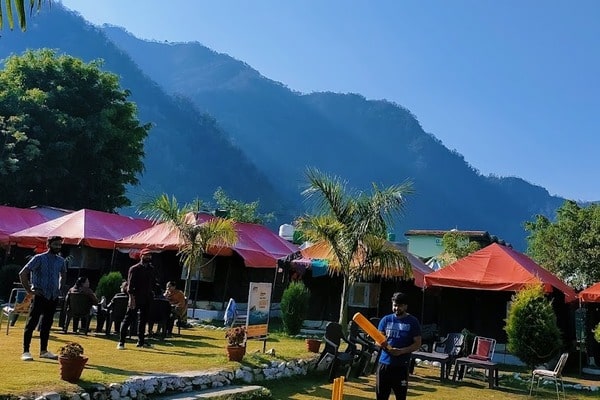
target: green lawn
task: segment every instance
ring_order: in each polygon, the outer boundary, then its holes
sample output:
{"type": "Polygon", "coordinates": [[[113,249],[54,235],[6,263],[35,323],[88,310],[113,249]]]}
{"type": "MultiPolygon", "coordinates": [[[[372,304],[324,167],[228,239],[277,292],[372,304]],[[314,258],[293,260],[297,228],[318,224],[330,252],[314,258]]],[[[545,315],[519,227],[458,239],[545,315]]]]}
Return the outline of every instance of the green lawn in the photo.
{"type": "MultiPolygon", "coordinates": [[[[156,346],[152,349],[136,349],[134,339],[128,342],[125,351],[116,350],[117,338],[116,336],[61,334],[55,327],[51,333],[49,349],[56,352],[65,342],[76,341],[83,345],[89,360],[78,386],[59,380],[59,369],[57,361],[38,359],[40,338],[35,335],[30,348],[35,359],[32,363],[20,361],[24,320],[20,319],[6,336],[4,320],[0,332],[3,360],[0,364],[0,396],[14,396],[51,391],[66,392],[81,391],[92,384],[122,382],[131,376],[162,372],[198,371],[229,367],[236,368],[239,364],[227,361],[224,348],[225,344],[224,331],[199,327],[182,330],[182,334],[162,342],[155,340],[150,341],[156,346]]],[[[495,399],[523,399],[527,397],[524,384],[512,379],[512,373],[501,374],[500,390],[490,390],[482,379],[466,378],[462,383],[440,383],[437,378],[438,370],[431,367],[417,367],[409,389],[410,396],[435,399],[455,399],[468,400],[495,399]]],[[[266,381],[260,383],[271,389],[276,399],[331,399],[331,385],[327,381],[324,373],[312,373],[307,376],[275,381],[266,381]]],[[[271,334],[266,349],[275,348],[276,356],[262,354],[262,342],[250,341],[243,365],[255,366],[271,360],[286,360],[310,357],[303,340],[287,337],[276,332],[271,334]]],[[[374,381],[372,377],[352,379],[345,386],[345,399],[374,398],[374,381]]],[[[569,399],[598,398],[598,392],[594,393],[571,390],[567,391],[569,399]]],[[[584,384],[600,386],[600,381],[590,382],[569,376],[568,380],[584,384]]],[[[553,393],[545,388],[537,398],[546,398],[553,393]]],[[[526,377],[528,371],[515,369],[526,377]]]]}

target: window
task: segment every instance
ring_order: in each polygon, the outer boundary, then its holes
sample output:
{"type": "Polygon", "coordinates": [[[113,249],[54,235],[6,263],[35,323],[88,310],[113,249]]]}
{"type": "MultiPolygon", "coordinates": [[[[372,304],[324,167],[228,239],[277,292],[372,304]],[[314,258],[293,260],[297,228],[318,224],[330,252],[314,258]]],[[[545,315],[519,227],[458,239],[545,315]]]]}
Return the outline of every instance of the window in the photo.
{"type": "MultiPolygon", "coordinates": [[[[191,280],[199,280],[205,282],[214,282],[215,268],[216,263],[214,258],[201,258],[196,267],[192,272],[191,276],[191,280]]],[[[181,279],[186,279],[187,275],[187,267],[183,266],[182,270],[181,279]]]]}
{"type": "Polygon", "coordinates": [[[350,289],[349,298],[349,305],[354,307],[373,308],[377,307],[377,305],[379,298],[379,283],[360,283],[354,283],[350,289]]]}

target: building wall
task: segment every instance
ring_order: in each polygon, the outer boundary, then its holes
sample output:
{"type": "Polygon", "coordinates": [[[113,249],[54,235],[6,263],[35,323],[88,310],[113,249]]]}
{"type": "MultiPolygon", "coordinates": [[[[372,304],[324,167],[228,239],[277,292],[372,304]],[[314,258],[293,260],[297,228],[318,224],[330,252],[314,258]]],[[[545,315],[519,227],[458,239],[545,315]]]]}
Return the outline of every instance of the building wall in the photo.
{"type": "Polygon", "coordinates": [[[422,258],[428,258],[436,256],[443,252],[442,237],[436,236],[424,236],[426,235],[412,236],[408,236],[409,243],[408,246],[408,251],[412,254],[422,258]]]}

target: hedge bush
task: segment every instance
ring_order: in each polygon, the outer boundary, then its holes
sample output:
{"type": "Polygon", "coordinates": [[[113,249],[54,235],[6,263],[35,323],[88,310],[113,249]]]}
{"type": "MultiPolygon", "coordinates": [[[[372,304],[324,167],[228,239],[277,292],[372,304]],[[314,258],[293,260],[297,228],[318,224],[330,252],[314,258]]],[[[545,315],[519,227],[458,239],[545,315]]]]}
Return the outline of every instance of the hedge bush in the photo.
{"type": "Polygon", "coordinates": [[[120,292],[120,287],[123,280],[121,273],[117,271],[113,271],[101,277],[97,286],[96,290],[96,294],[99,300],[103,295],[109,302],[114,295],[120,292]]]}
{"type": "Polygon", "coordinates": [[[310,296],[310,290],[301,282],[292,282],[285,290],[282,295],[281,304],[282,320],[284,331],[289,335],[295,335],[299,333],[303,322],[307,315],[310,296]]]}

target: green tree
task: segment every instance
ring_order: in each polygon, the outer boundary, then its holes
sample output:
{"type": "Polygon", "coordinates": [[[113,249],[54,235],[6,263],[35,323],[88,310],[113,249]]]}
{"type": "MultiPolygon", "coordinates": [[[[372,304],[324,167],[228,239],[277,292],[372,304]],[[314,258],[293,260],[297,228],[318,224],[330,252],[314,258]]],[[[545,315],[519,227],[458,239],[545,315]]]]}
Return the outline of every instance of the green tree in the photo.
{"type": "Polygon", "coordinates": [[[456,261],[480,249],[479,243],[472,241],[470,241],[468,235],[465,234],[456,230],[452,230],[445,233],[442,238],[442,245],[444,249],[443,253],[438,257],[444,266],[456,261]]]}
{"type": "Polygon", "coordinates": [[[557,210],[556,221],[553,222],[543,215],[537,215],[534,220],[525,222],[525,229],[530,233],[528,237],[528,254],[536,261],[575,287],[585,287],[600,280],[600,204],[592,204],[586,207],[579,206],[576,202],[568,200],[557,210]]]}
{"type": "Polygon", "coordinates": [[[552,308],[551,302],[544,297],[542,284],[529,286],[514,295],[507,316],[505,329],[508,338],[507,349],[531,368],[549,360],[557,354],[562,346],[561,334],[557,324],[556,316],[552,308]]]}
{"type": "MultiPolygon", "coordinates": [[[[8,23],[11,30],[14,29],[14,15],[13,13],[15,9],[17,14],[19,25],[22,31],[26,30],[27,17],[24,0],[6,0],[5,3],[6,19],[8,23]]],[[[35,9],[40,10],[43,0],[29,0],[29,14],[31,15],[35,9]]],[[[2,7],[0,7],[0,29],[2,29],[4,25],[4,16],[2,7]]]]}
{"type": "Polygon", "coordinates": [[[306,198],[314,201],[315,210],[313,214],[300,218],[298,224],[308,239],[314,242],[325,242],[330,246],[335,257],[329,264],[330,274],[340,274],[343,280],[343,286],[341,295],[339,323],[345,328],[348,318],[347,304],[350,284],[361,279],[370,279],[375,276],[392,277],[403,273],[407,277],[412,275],[411,266],[404,254],[386,240],[388,227],[395,215],[403,211],[407,194],[412,193],[412,185],[408,183],[381,188],[374,183],[370,194],[347,189],[346,184],[338,177],[325,174],[316,169],[307,169],[308,187],[303,193],[306,198]]]}
{"type": "Polygon", "coordinates": [[[198,223],[196,217],[197,213],[201,208],[201,202],[198,201],[180,206],[175,196],[169,198],[165,193],[156,198],[140,206],[140,211],[156,222],[164,222],[169,224],[178,231],[183,241],[178,253],[183,265],[187,271],[184,292],[189,299],[191,287],[191,278],[196,272],[200,266],[203,256],[211,246],[231,246],[237,242],[237,233],[232,219],[214,218],[202,223],[198,223]]]}
{"type": "Polygon", "coordinates": [[[67,55],[58,55],[51,50],[26,51],[23,55],[9,57],[0,73],[0,137],[2,145],[0,156],[0,203],[23,207],[39,204],[50,204],[72,209],[91,208],[109,212],[131,203],[125,195],[126,186],[138,184],[138,174],[143,171],[143,142],[148,133],[149,125],[140,125],[135,104],[127,100],[130,92],[120,88],[118,76],[100,70],[101,61],[87,63],[67,55]]]}
{"type": "Polygon", "coordinates": [[[227,211],[229,217],[235,221],[259,224],[270,221],[274,219],[274,213],[263,214],[258,212],[259,206],[259,201],[255,201],[250,203],[245,203],[237,200],[231,199],[220,186],[214,193],[213,196],[218,208],[227,211]]]}

